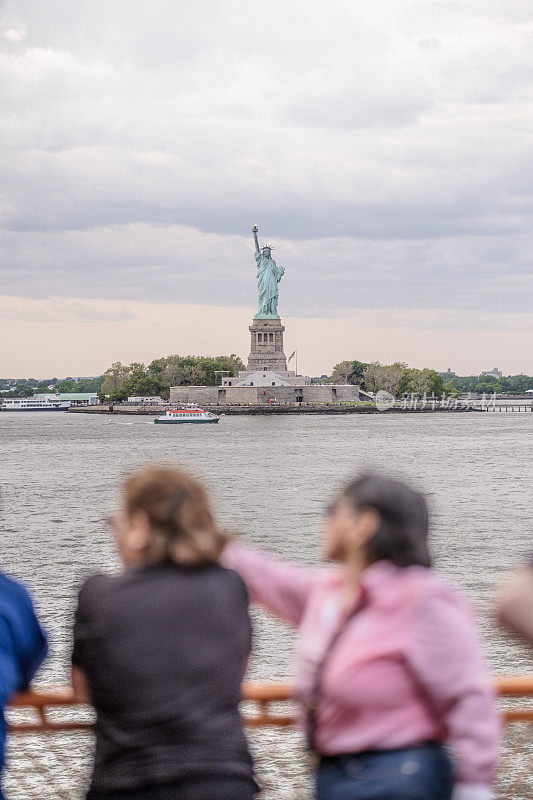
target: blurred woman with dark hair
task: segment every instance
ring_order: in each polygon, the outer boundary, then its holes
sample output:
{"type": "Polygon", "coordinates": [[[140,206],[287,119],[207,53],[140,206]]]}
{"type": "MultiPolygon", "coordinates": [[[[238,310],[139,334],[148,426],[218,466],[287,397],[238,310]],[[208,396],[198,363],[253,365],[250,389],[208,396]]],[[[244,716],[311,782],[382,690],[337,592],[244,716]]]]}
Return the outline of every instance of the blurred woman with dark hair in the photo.
{"type": "Polygon", "coordinates": [[[89,579],[80,590],[74,628],[73,683],[78,700],[91,702],[96,711],[96,754],[88,800],[251,800],[257,789],[239,710],[241,686],[252,642],[246,589],[239,575],[218,563],[226,538],[215,523],[205,490],[199,482],[183,472],[168,468],[147,468],[132,475],[125,481],[121,509],[110,519],[125,568],[119,576],[96,575],[89,579]]]}
{"type": "Polygon", "coordinates": [[[428,543],[428,512],[424,496],[398,480],[367,474],[348,484],[329,509],[325,527],[325,556],[339,567],[314,571],[234,543],[226,546],[223,563],[236,569],[245,580],[253,600],[298,628],[295,684],[302,711],[302,722],[310,748],[319,756],[315,782],[316,800],[471,800],[489,800],[499,752],[499,723],[493,693],[468,603],[432,569],[428,543]],[[453,764],[445,744],[450,743],[456,752],[453,764]]]}

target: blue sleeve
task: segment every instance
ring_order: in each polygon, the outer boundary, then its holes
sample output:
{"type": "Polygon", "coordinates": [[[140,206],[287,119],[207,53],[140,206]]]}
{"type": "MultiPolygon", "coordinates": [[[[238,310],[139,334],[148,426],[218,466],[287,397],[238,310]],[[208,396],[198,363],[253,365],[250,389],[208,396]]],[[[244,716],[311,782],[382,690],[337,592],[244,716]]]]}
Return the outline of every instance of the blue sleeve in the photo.
{"type": "Polygon", "coordinates": [[[47,638],[37,619],[30,596],[22,586],[2,576],[0,596],[0,672],[2,696],[7,697],[16,691],[27,688],[47,653],[47,638]]]}

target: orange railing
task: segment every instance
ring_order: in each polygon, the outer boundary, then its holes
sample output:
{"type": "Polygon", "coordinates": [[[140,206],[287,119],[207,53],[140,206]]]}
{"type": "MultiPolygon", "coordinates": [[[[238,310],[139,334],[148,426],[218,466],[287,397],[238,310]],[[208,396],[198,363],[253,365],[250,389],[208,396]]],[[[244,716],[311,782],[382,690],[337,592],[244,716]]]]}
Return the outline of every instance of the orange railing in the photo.
{"type": "MultiPolygon", "coordinates": [[[[7,714],[11,736],[8,741],[7,768],[4,777],[6,795],[22,800],[69,800],[82,795],[90,772],[93,742],[91,731],[94,715],[90,707],[77,702],[70,688],[31,689],[16,696],[12,701],[7,714]]],[[[311,798],[312,794],[308,760],[303,737],[292,727],[296,711],[292,689],[286,683],[246,682],[243,687],[243,712],[246,723],[251,727],[250,736],[257,771],[263,788],[261,800],[294,800],[295,796],[311,798]]],[[[495,792],[497,800],[531,800],[533,793],[533,676],[500,678],[495,681],[506,726],[503,750],[495,792]]]]}
{"type": "MultiPolygon", "coordinates": [[[[9,706],[15,710],[33,710],[37,716],[28,721],[12,720],[10,726],[10,733],[41,733],[61,731],[88,730],[92,725],[92,719],[87,715],[88,708],[76,702],[72,688],[49,688],[45,689],[31,689],[15,696],[9,706]],[[76,719],[58,717],[53,713],[62,710],[80,710],[83,715],[76,719]]],[[[256,682],[244,682],[243,687],[243,698],[247,705],[253,706],[245,714],[246,723],[252,727],[262,727],[271,726],[286,727],[295,723],[295,714],[293,709],[287,710],[286,704],[294,699],[291,687],[284,683],[256,682]],[[280,712],[276,711],[275,706],[280,703],[284,704],[280,712]]],[[[497,678],[495,684],[500,698],[533,698],[533,676],[497,678]]],[[[502,708],[505,723],[526,722],[533,722],[533,706],[502,708]]]]}
{"type": "MultiPolygon", "coordinates": [[[[501,677],[496,680],[496,688],[500,698],[533,698],[533,676],[515,676],[513,677],[501,677]]],[[[515,722],[533,722],[533,707],[522,708],[502,709],[503,716],[504,720],[507,724],[515,722]]]]}

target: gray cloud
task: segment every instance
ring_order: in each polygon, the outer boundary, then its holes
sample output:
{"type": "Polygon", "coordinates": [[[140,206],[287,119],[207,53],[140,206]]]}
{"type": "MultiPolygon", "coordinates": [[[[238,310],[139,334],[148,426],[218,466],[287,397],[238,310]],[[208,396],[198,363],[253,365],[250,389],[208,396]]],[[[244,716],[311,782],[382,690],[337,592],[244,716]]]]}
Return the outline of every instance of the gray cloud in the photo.
{"type": "MultiPolygon", "coordinates": [[[[336,238],[306,240],[274,239],[276,259],[288,268],[282,283],[282,312],[300,316],[341,314],[364,308],[478,309],[496,312],[529,311],[532,280],[528,256],[533,244],[533,234],[519,236],[466,236],[424,240],[394,239],[383,240],[336,238]],[[508,267],[509,259],[513,264],[512,275],[508,267]]],[[[193,303],[252,305],[255,292],[255,264],[252,253],[251,237],[205,234],[193,228],[136,224],[99,229],[26,233],[22,238],[18,231],[4,234],[5,266],[3,270],[4,293],[44,298],[50,295],[193,303]]]]}
{"type": "Polygon", "coordinates": [[[533,29],[522,2],[433,3],[384,0],[363,7],[341,0],[324,3],[272,1],[267,7],[242,2],[187,4],[158,0],[152,3],[54,0],[45,4],[5,1],[0,55],[1,85],[0,220],[4,231],[0,272],[2,293],[35,297],[58,296],[252,305],[255,288],[249,229],[254,221],[277,247],[275,255],[287,267],[282,296],[283,313],[331,315],[355,308],[452,308],[496,312],[527,311],[531,279],[531,213],[533,185],[530,133],[533,116],[533,29]]]}

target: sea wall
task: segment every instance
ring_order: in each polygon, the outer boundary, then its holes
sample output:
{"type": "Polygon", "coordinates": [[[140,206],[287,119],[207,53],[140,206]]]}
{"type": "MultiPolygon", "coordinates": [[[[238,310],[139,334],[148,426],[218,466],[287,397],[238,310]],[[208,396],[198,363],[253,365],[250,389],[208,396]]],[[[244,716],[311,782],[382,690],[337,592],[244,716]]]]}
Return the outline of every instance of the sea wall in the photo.
{"type": "MultiPolygon", "coordinates": [[[[403,414],[424,413],[466,413],[480,410],[468,407],[454,409],[438,407],[434,409],[430,407],[407,409],[396,407],[381,411],[372,403],[357,404],[327,403],[308,404],[304,403],[293,403],[280,405],[256,404],[245,404],[241,405],[229,404],[202,404],[203,408],[217,414],[234,415],[290,415],[321,414],[384,414],[399,413],[403,414]]],[[[71,407],[68,413],[97,414],[110,414],[159,416],[165,413],[165,408],[145,405],[141,406],[110,405],[104,404],[99,406],[71,407]]]]}
{"type": "Polygon", "coordinates": [[[170,388],[170,400],[172,404],[184,403],[237,405],[248,404],[260,405],[274,402],[283,404],[299,402],[304,403],[315,403],[354,402],[359,400],[359,387],[355,385],[311,384],[275,386],[176,386],[170,388]]]}

